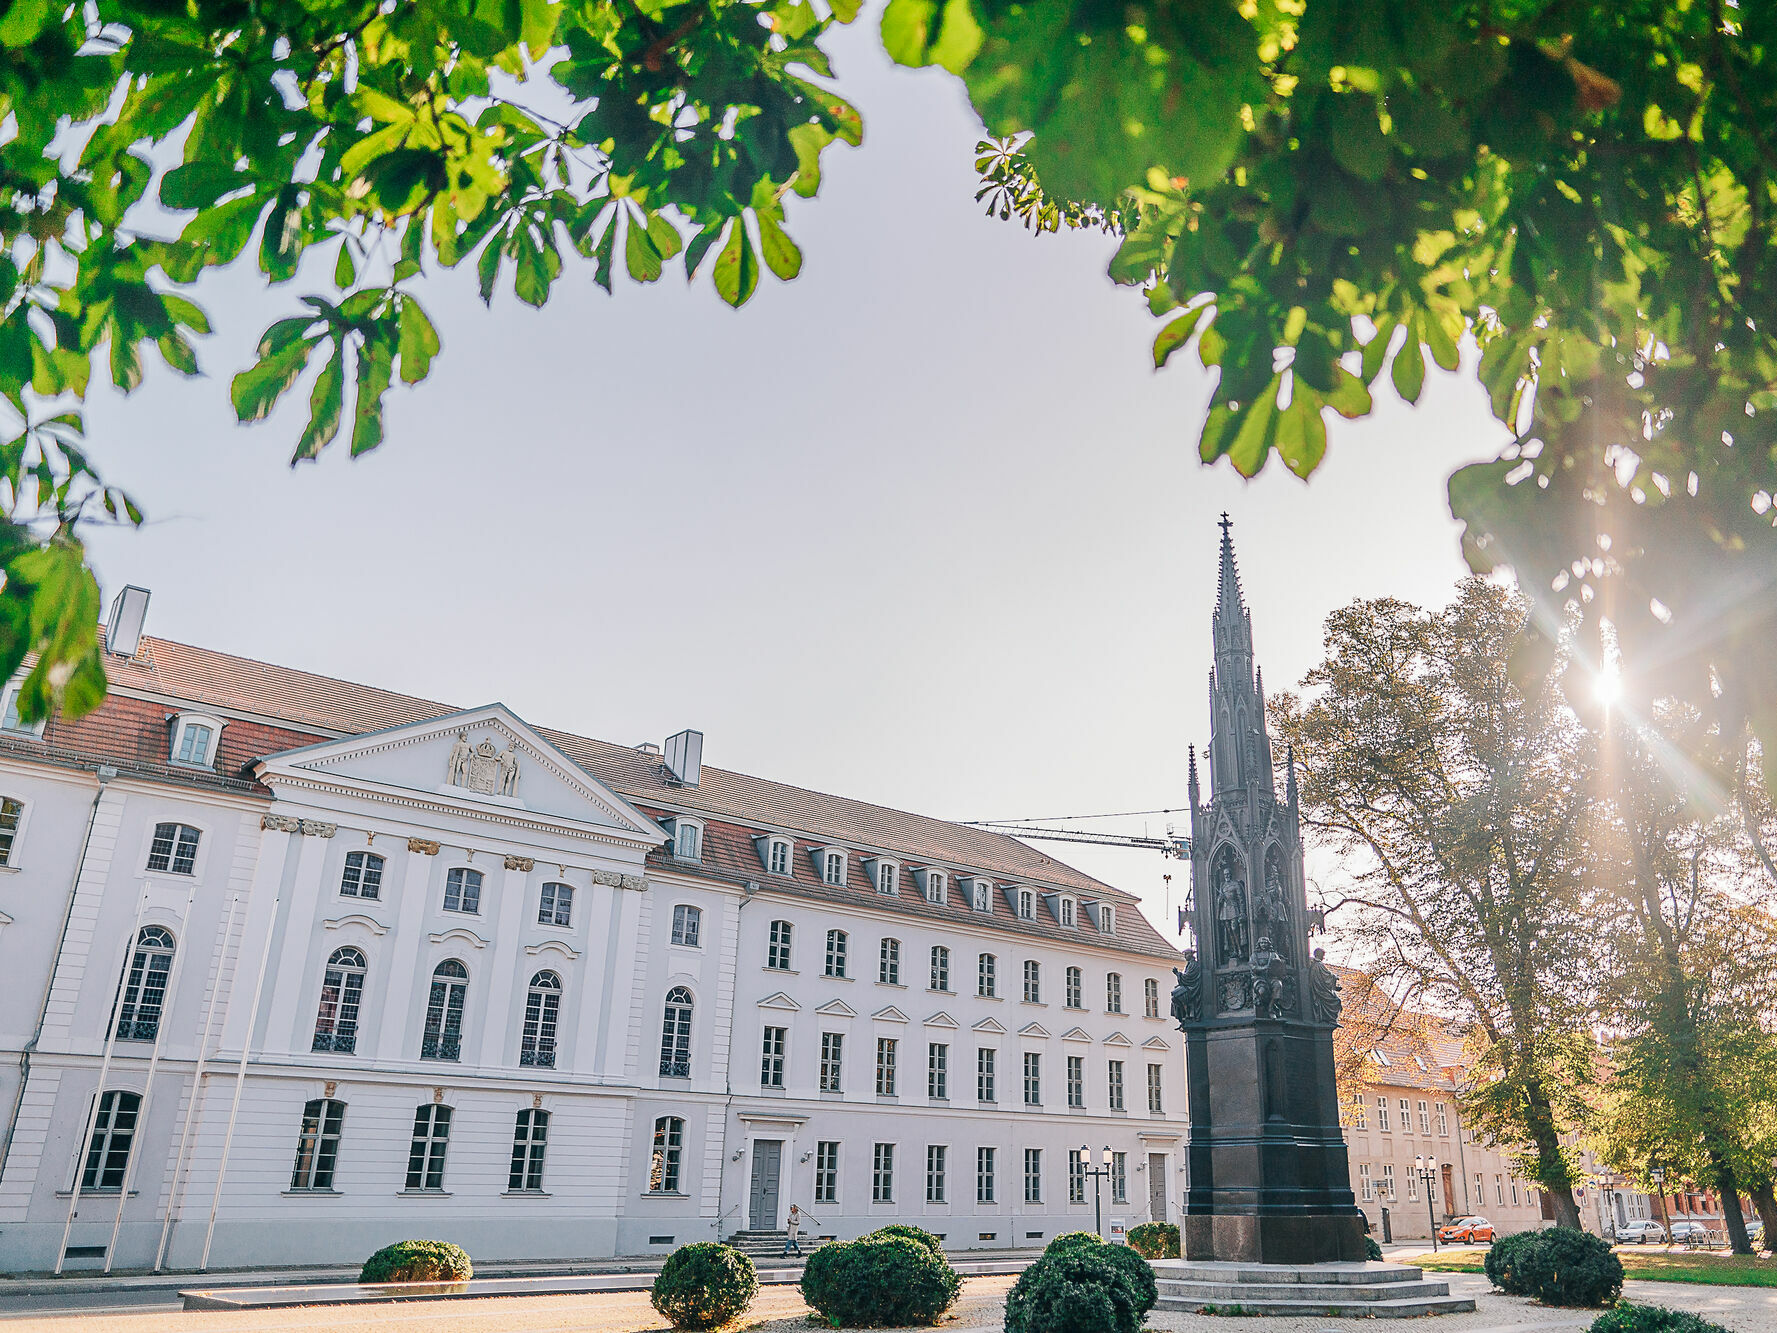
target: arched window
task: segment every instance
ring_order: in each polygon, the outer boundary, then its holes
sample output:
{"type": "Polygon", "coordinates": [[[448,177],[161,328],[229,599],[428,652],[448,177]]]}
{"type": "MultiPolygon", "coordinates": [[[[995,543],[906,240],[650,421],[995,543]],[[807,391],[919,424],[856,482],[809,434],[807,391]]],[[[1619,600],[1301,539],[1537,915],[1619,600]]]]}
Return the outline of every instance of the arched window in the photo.
{"type": "Polygon", "coordinates": [[[684,1119],[668,1116],[655,1120],[648,1189],[652,1193],[680,1193],[680,1167],[684,1128],[684,1119]]]}
{"type": "Polygon", "coordinates": [[[451,959],[441,963],[435,968],[431,982],[420,1058],[453,1061],[461,1059],[461,1036],[468,977],[468,972],[462,961],[451,959]]]}
{"type": "Polygon", "coordinates": [[[457,866],[448,872],[443,905],[445,911],[478,914],[483,877],[480,871],[457,866]]]}
{"type": "Polygon", "coordinates": [[[173,765],[208,768],[214,764],[216,741],[222,727],[220,719],[196,714],[181,714],[175,720],[170,732],[169,749],[169,760],[173,765]]]}
{"type": "Polygon", "coordinates": [[[353,945],[334,950],[326,965],[312,1046],[312,1051],[354,1052],[365,973],[367,964],[363,952],[353,945]]]}
{"type": "Polygon", "coordinates": [[[81,1189],[86,1190],[122,1190],[142,1099],[134,1092],[108,1091],[101,1096],[82,1172],[81,1189]]]}
{"type": "Polygon", "coordinates": [[[347,854],[340,888],[341,895],[359,897],[366,900],[380,900],[380,886],[384,868],[384,860],[382,856],[364,851],[354,851],[347,854]]]}
{"type": "Polygon", "coordinates": [[[317,1099],[305,1103],[291,1185],[292,1190],[332,1191],[345,1107],[343,1102],[332,1099],[317,1099]]]}
{"type": "Polygon", "coordinates": [[[664,1006],[661,1045],[660,1072],[662,1077],[688,1078],[690,1074],[690,1050],[691,1026],[694,1001],[689,989],[677,985],[667,992],[664,1006]]]}
{"type": "Polygon", "coordinates": [[[147,871],[180,874],[193,874],[195,865],[195,859],[201,836],[196,828],[176,822],[164,822],[156,824],[146,865],[147,871]]]}
{"type": "Polygon", "coordinates": [[[884,938],[880,944],[879,984],[899,985],[900,941],[892,938],[884,938]]]}
{"type": "Polygon", "coordinates": [[[545,970],[537,973],[531,979],[527,995],[520,1054],[520,1065],[553,1068],[556,1062],[556,1041],[562,984],[556,972],[545,970]]]}
{"type": "Polygon", "coordinates": [[[846,932],[835,930],[829,930],[826,937],[826,950],[824,974],[829,977],[845,978],[847,974],[846,965],[848,938],[846,932]]]}
{"type": "Polygon", "coordinates": [[[567,927],[571,924],[571,919],[574,890],[568,883],[552,882],[542,885],[538,920],[539,924],[567,927]]]}
{"type": "Polygon", "coordinates": [[[20,829],[24,807],[20,801],[12,798],[0,798],[0,867],[13,865],[13,853],[16,840],[20,829]]]}
{"type": "Polygon", "coordinates": [[[687,947],[700,947],[701,920],[702,912],[700,908],[692,905],[680,904],[674,906],[671,931],[671,944],[687,947]]]}
{"type": "Polygon", "coordinates": [[[157,1035],[176,946],[173,934],[161,926],[147,926],[140,930],[132,956],[123,980],[117,1012],[116,1034],[119,1040],[153,1041],[157,1035]]]}

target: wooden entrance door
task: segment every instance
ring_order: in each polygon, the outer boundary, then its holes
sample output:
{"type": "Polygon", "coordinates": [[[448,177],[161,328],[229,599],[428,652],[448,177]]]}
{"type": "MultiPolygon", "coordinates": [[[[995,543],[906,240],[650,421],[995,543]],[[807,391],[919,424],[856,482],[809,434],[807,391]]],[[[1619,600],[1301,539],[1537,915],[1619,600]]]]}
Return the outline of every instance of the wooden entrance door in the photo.
{"type": "Polygon", "coordinates": [[[749,1204],[749,1228],[758,1231],[776,1230],[778,1226],[779,1179],[780,1173],[782,1140],[761,1140],[754,1143],[749,1204]]]}

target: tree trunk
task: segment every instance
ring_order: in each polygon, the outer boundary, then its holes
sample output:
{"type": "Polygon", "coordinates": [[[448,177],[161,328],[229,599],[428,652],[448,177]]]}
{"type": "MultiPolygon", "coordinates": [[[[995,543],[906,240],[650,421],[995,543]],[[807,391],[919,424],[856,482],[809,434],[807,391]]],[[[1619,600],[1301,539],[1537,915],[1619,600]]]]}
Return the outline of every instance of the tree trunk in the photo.
{"type": "Polygon", "coordinates": [[[1723,1216],[1732,1252],[1736,1254],[1749,1255],[1753,1252],[1747,1233],[1740,1203],[1738,1182],[1731,1165],[1724,1161],[1718,1162],[1715,1183],[1721,1198],[1723,1216]]]}
{"type": "Polygon", "coordinates": [[[1579,1209],[1570,1185],[1562,1184],[1557,1186],[1543,1185],[1544,1190],[1549,1194],[1553,1209],[1555,1226],[1582,1230],[1579,1209]]]}
{"type": "Polygon", "coordinates": [[[1752,1186],[1750,1192],[1755,1209],[1763,1227],[1762,1248],[1768,1249],[1777,1244],[1777,1194],[1770,1179],[1752,1186]]]}

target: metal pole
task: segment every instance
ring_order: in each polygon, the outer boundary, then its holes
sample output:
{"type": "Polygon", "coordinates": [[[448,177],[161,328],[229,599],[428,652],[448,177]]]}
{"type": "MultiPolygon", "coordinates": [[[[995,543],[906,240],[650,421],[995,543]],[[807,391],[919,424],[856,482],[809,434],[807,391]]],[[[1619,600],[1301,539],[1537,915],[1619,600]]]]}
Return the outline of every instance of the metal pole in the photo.
{"type": "MultiPolygon", "coordinates": [[[[64,1231],[58,1252],[54,1273],[59,1276],[64,1266],[68,1241],[82,1191],[85,1172],[85,1160],[89,1152],[104,1089],[117,1038],[119,1002],[134,948],[138,940],[152,882],[144,881],[133,928],[125,952],[124,975],[120,977],[118,995],[108,1022],[108,1030],[95,1090],[83,1134],[77,1146],[76,1169],[64,1231]]],[[[135,1145],[132,1141],[131,1156],[135,1154],[135,1145]]]]}
{"type": "Polygon", "coordinates": [[[244,1033],[231,1106],[204,1243],[198,1271],[206,1271],[221,1197],[227,1160],[230,1152],[248,1060],[272,944],[276,934],[278,909],[281,899],[274,899],[246,1029],[244,1033]]]}
{"type": "Polygon", "coordinates": [[[1432,1195],[1432,1186],[1433,1172],[1428,1170],[1420,1175],[1425,1185],[1428,1214],[1428,1221],[1434,1252],[1438,1252],[1438,1241],[1434,1207],[1432,1195]]]}
{"type": "Polygon", "coordinates": [[[1103,1239],[1102,1220],[1101,1181],[1104,1174],[1102,1170],[1093,1170],[1095,1202],[1095,1229],[1101,1240],[1103,1239]]]}
{"type": "Polygon", "coordinates": [[[222,987],[222,971],[233,923],[238,908],[239,894],[230,895],[228,914],[221,929],[221,945],[217,958],[216,977],[206,1009],[206,1018],[195,1061],[191,1096],[185,1111],[167,1208],[153,1271],[162,1271],[175,1210],[180,1206],[182,1174],[184,1170],[190,1132],[194,1123],[205,1071],[204,1066],[218,1000],[222,987]]]}
{"type": "MultiPolygon", "coordinates": [[[[177,984],[190,943],[188,937],[185,948],[176,946],[156,1025],[156,1033],[146,1074],[137,1115],[138,1136],[144,1137],[148,1120],[153,1084],[164,1043],[170,1012],[176,993],[177,984]]],[[[118,1207],[110,1240],[107,1247],[103,1274],[111,1273],[122,1219],[137,1164],[142,1154],[132,1151],[127,1158],[118,1207]]],[[[182,934],[190,921],[197,883],[194,877],[188,891],[188,899],[179,923],[182,934]]]]}

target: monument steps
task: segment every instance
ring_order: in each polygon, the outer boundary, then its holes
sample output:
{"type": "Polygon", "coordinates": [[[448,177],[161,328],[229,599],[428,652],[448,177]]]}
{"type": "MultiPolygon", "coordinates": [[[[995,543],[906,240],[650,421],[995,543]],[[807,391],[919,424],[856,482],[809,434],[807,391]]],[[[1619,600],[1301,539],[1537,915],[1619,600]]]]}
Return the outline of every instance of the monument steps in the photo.
{"type": "Polygon", "coordinates": [[[1448,1282],[1426,1279],[1417,1267],[1381,1264],[1256,1265],[1168,1260],[1153,1263],[1159,1295],[1157,1308],[1182,1312],[1280,1316],[1351,1317],[1410,1317],[1475,1310],[1474,1299],[1450,1295],[1448,1282]]]}

